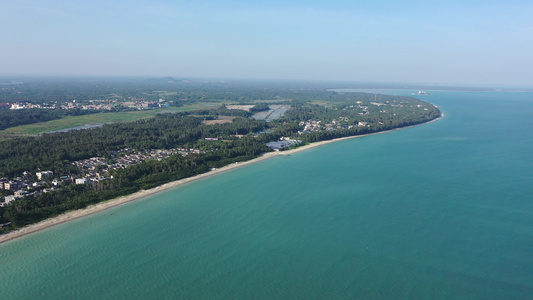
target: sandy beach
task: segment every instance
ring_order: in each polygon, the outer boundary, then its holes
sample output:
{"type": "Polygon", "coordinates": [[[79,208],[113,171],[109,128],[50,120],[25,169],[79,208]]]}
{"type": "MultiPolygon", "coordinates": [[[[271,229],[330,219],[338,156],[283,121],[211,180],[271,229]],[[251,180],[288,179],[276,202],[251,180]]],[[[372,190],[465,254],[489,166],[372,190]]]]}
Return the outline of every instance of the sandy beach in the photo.
{"type": "MultiPolygon", "coordinates": [[[[229,171],[233,169],[259,162],[280,155],[290,155],[302,151],[328,144],[344,140],[385,133],[408,128],[420,125],[427,123],[421,123],[416,125],[363,135],[353,136],[324,141],[317,142],[296,148],[291,150],[270,152],[266,153],[259,157],[245,162],[234,163],[212,171],[187,178],[164,184],[155,188],[147,190],[142,190],[132,194],[113,199],[89,206],[83,209],[68,212],[60,215],[25,227],[20,229],[0,236],[0,244],[49,228],[53,226],[74,220],[115,207],[122,205],[126,203],[145,198],[145,197],[195,181],[229,171]]],[[[443,114],[438,118],[428,122],[433,122],[442,118],[445,115],[443,114]]]]}

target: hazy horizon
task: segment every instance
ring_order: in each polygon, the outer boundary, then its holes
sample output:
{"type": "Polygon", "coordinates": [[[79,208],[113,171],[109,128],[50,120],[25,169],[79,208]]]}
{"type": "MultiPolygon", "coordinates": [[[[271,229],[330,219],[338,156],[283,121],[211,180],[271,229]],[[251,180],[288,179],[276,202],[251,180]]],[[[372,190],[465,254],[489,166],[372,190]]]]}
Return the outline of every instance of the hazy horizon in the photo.
{"type": "Polygon", "coordinates": [[[4,4],[0,14],[0,22],[6,30],[1,41],[0,54],[3,59],[0,74],[18,76],[110,76],[204,78],[271,80],[334,81],[350,82],[472,86],[531,86],[533,78],[533,21],[529,16],[533,13],[533,4],[526,1],[483,1],[432,3],[421,1],[394,2],[382,0],[366,3],[311,1],[275,1],[252,3],[237,0],[229,1],[120,1],[106,2],[98,0],[89,3],[55,0],[44,2],[29,0],[4,4]]]}
{"type": "Polygon", "coordinates": [[[455,84],[418,82],[401,82],[367,81],[325,80],[289,79],[277,78],[245,78],[211,77],[169,76],[117,75],[89,75],[55,74],[4,74],[0,73],[0,85],[14,85],[31,82],[35,83],[40,82],[66,82],[64,83],[85,82],[129,81],[132,83],[136,81],[142,82],[148,80],[162,80],[168,78],[172,78],[177,83],[181,82],[200,83],[215,83],[238,84],[246,83],[257,84],[271,84],[275,85],[279,84],[286,85],[294,84],[296,88],[301,84],[300,88],[312,84],[314,88],[335,90],[350,89],[375,90],[384,89],[433,90],[501,90],[528,91],[533,89],[533,85],[501,84],[463,84],[459,83],[455,84]]]}

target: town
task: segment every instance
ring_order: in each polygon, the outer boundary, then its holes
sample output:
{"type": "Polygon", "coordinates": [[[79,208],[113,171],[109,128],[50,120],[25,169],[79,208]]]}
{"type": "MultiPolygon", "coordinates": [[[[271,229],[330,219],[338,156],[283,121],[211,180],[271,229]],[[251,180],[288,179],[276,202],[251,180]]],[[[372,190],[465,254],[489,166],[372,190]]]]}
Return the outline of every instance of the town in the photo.
{"type": "Polygon", "coordinates": [[[28,102],[0,103],[0,108],[13,110],[30,109],[70,109],[93,110],[109,111],[116,110],[142,110],[162,108],[171,106],[173,102],[160,99],[157,101],[151,101],[130,99],[129,101],[120,101],[115,99],[113,100],[89,100],[81,102],[76,100],[73,100],[69,102],[62,102],[54,101],[47,103],[36,104],[28,102]]]}
{"type": "Polygon", "coordinates": [[[0,199],[0,206],[4,206],[15,200],[25,197],[33,197],[40,194],[55,191],[65,186],[72,184],[85,184],[96,183],[111,179],[110,171],[122,168],[126,168],[132,165],[143,162],[150,159],[161,160],[176,154],[184,156],[191,154],[201,154],[206,152],[199,149],[176,148],[172,149],[156,149],[145,151],[138,151],[126,148],[115,151],[110,151],[110,160],[103,157],[93,157],[88,159],[72,162],[71,164],[79,169],[79,173],[75,175],[54,176],[53,171],[38,171],[33,175],[29,172],[23,172],[22,176],[11,180],[4,178],[0,178],[0,189],[1,189],[13,195],[4,196],[4,199],[0,199]]]}

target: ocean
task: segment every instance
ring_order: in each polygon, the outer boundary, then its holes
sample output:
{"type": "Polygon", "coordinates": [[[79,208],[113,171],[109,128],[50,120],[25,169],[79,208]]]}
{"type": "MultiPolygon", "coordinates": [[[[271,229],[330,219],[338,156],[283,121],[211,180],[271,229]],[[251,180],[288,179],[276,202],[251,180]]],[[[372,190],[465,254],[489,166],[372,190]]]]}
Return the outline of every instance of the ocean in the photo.
{"type": "MultiPolygon", "coordinates": [[[[337,142],[286,156],[280,156],[188,184],[144,199],[71,222],[0,245],[0,299],[529,299],[533,298],[533,92],[480,92],[428,91],[419,98],[439,106],[445,117],[434,122],[402,130],[337,142]]],[[[383,89],[382,93],[406,95],[416,91],[383,89]]]]}

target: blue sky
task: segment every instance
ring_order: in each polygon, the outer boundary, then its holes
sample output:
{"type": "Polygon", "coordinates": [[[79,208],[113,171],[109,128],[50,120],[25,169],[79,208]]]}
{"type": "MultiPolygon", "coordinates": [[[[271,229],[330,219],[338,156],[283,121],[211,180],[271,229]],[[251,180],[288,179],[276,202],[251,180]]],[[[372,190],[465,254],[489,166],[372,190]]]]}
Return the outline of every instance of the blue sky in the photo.
{"type": "Polygon", "coordinates": [[[257,79],[295,79],[444,84],[464,84],[533,85],[533,2],[529,1],[385,1],[265,1],[169,1],[157,0],[105,1],[51,0],[47,1],[17,0],[4,3],[0,10],[0,74],[101,75],[206,77],[257,79]]]}

